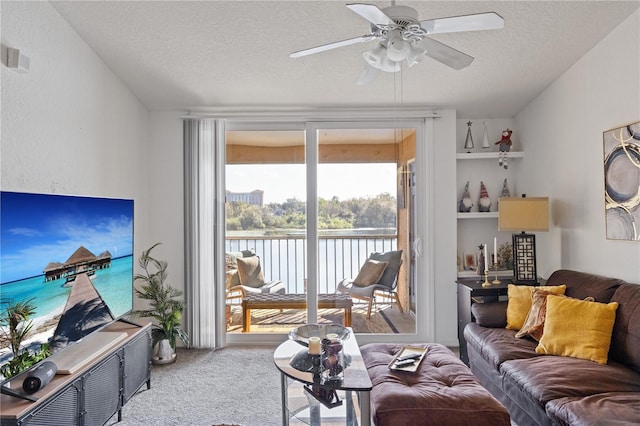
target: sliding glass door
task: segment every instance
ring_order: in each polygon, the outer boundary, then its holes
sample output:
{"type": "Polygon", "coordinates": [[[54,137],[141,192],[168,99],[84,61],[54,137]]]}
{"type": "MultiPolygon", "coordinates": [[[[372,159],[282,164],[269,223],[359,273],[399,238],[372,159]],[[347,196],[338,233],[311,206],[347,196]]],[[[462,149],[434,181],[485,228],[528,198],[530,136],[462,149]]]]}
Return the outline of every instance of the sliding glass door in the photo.
{"type": "Polygon", "coordinates": [[[292,328],[305,323],[342,323],[345,317],[343,308],[318,308],[318,299],[341,292],[353,296],[352,325],[354,332],[364,334],[416,334],[415,277],[411,274],[413,258],[410,247],[411,223],[409,216],[416,192],[409,193],[410,162],[415,168],[417,123],[365,122],[275,124],[271,123],[233,123],[226,126],[226,218],[225,223],[226,241],[228,333],[244,336],[287,333],[292,328]],[[306,301],[306,309],[279,307],[260,300],[277,300],[278,296],[252,296],[250,316],[243,315],[242,301],[248,293],[283,295],[290,300],[306,301]],[[374,282],[354,282],[370,258],[386,264],[374,282]],[[368,298],[349,290],[354,285],[375,285],[368,298]],[[395,267],[389,259],[395,252],[401,261],[395,267]]]}

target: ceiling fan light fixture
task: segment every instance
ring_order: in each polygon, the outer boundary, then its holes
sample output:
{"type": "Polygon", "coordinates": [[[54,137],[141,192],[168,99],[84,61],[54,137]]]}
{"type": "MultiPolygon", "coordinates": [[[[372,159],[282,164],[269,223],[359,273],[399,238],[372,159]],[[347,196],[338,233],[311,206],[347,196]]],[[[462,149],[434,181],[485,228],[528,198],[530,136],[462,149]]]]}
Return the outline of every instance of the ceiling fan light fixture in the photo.
{"type": "Polygon", "coordinates": [[[417,44],[413,44],[410,49],[410,52],[407,57],[407,62],[410,67],[420,62],[424,59],[427,50],[423,48],[418,46],[417,44]]]}
{"type": "Polygon", "coordinates": [[[386,52],[385,48],[382,44],[378,44],[370,50],[363,52],[363,56],[366,62],[370,65],[378,69],[381,69],[383,60],[386,56],[386,52]]]}
{"type": "Polygon", "coordinates": [[[387,56],[389,55],[385,55],[382,60],[381,66],[379,69],[385,72],[396,72],[400,71],[401,67],[401,62],[399,61],[394,61],[387,56]]]}
{"type": "Polygon", "coordinates": [[[394,61],[400,61],[406,59],[409,55],[411,51],[411,45],[400,36],[393,36],[388,43],[387,50],[387,54],[390,59],[394,61]]]}

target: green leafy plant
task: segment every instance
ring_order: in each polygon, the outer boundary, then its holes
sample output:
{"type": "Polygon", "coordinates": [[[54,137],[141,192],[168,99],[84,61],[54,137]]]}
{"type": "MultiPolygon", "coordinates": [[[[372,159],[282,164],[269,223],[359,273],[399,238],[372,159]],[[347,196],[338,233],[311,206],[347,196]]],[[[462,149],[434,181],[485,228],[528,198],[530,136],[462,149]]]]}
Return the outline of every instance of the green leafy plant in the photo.
{"type": "Polygon", "coordinates": [[[5,378],[9,378],[27,369],[33,365],[49,356],[51,354],[48,342],[42,344],[39,349],[32,351],[28,349],[22,348],[22,343],[32,330],[33,324],[29,319],[35,312],[35,307],[33,303],[33,298],[28,300],[15,302],[13,301],[5,302],[5,309],[0,320],[0,325],[2,325],[3,341],[8,342],[12,352],[13,358],[0,367],[0,372],[5,378]]]}
{"type": "Polygon", "coordinates": [[[498,255],[503,267],[510,270],[513,266],[513,251],[511,243],[505,243],[499,246],[498,255]]]}
{"type": "Polygon", "coordinates": [[[137,315],[143,317],[149,317],[155,320],[152,326],[152,337],[154,345],[165,339],[169,340],[171,347],[175,349],[177,337],[187,346],[189,345],[189,338],[186,332],[180,328],[184,306],[181,300],[175,299],[182,296],[182,292],[166,284],[168,261],[154,259],[151,254],[152,250],[161,243],[156,243],[148,249],[144,250],[138,261],[139,266],[143,269],[144,273],[134,275],[134,281],[141,283],[135,290],[136,295],[142,299],[149,301],[150,309],[133,311],[137,315]]]}

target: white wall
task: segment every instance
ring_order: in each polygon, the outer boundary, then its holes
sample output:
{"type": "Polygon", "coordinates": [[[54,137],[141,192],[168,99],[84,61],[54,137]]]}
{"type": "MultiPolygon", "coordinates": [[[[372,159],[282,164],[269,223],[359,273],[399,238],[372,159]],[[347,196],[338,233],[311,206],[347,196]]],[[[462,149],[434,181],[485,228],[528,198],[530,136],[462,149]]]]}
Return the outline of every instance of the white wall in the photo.
{"type": "MultiPolygon", "coordinates": [[[[434,194],[432,200],[434,242],[424,242],[423,246],[426,255],[428,250],[433,250],[435,287],[433,305],[435,307],[434,342],[452,346],[458,346],[457,331],[457,292],[456,281],[457,277],[456,258],[457,247],[456,232],[457,221],[456,210],[456,119],[454,110],[441,111],[442,118],[434,120],[434,168],[432,177],[434,194]]],[[[425,320],[420,316],[417,320],[425,320]]]]}
{"type": "Polygon", "coordinates": [[[144,107],[102,61],[47,2],[1,2],[2,53],[1,80],[1,121],[0,182],[2,190],[43,193],[53,193],[135,199],[135,254],[142,250],[139,241],[147,241],[147,191],[149,187],[147,161],[149,153],[148,112],[144,107]],[[31,69],[25,75],[6,68],[6,47],[17,48],[31,59],[31,69]]]}
{"type": "Polygon", "coordinates": [[[637,11],[613,31],[570,69],[516,116],[516,124],[526,156],[520,181],[522,192],[540,196],[549,195],[551,204],[552,222],[550,232],[537,234],[538,269],[543,277],[560,268],[570,268],[640,282],[640,243],[608,240],[605,233],[603,156],[603,132],[640,119],[640,11],[637,11]]]}
{"type": "Polygon", "coordinates": [[[159,241],[163,244],[157,249],[158,257],[168,260],[168,283],[184,292],[184,248],[183,147],[183,130],[181,117],[186,114],[182,112],[151,112],[150,117],[150,137],[152,148],[147,158],[149,167],[148,176],[150,183],[148,195],[148,203],[149,213],[146,219],[151,241],[147,241],[147,246],[159,241]]]}

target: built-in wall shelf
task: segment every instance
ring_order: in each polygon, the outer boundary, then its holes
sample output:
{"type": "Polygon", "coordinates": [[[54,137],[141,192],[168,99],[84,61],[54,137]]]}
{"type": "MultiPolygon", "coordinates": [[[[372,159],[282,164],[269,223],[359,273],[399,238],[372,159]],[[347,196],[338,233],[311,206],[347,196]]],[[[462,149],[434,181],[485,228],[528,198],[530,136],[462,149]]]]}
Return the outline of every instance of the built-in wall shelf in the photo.
{"type": "Polygon", "coordinates": [[[498,212],[469,212],[465,213],[460,211],[457,215],[458,220],[459,219],[479,219],[498,218],[498,212]]]}
{"type": "MultiPolygon", "coordinates": [[[[498,159],[500,152],[498,151],[493,151],[487,152],[456,153],[456,160],[467,160],[490,159],[498,159]]],[[[507,154],[507,158],[520,158],[524,157],[524,152],[520,151],[509,151],[507,154]]]]}

